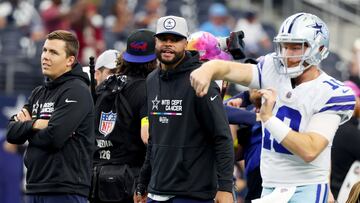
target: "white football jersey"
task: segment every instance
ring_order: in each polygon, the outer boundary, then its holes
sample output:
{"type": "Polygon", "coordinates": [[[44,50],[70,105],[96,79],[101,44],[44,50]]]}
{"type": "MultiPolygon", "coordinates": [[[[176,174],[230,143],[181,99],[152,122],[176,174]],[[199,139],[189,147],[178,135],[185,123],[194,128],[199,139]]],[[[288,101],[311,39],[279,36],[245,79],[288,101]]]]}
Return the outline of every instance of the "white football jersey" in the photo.
{"type": "MultiPolygon", "coordinates": [[[[290,78],[285,75],[280,75],[274,66],[272,54],[268,54],[257,65],[259,77],[260,88],[266,88],[273,87],[277,92],[277,98],[273,113],[277,117],[285,123],[290,126],[293,131],[304,132],[307,128],[311,118],[314,114],[323,113],[336,114],[341,117],[341,123],[345,122],[351,118],[355,103],[355,98],[351,90],[340,82],[323,72],[318,78],[301,84],[297,86],[293,89],[290,78]]],[[[263,129],[263,139],[261,157],[261,173],[263,180],[263,186],[267,187],[288,186],[294,186],[324,183],[328,182],[329,177],[331,146],[332,138],[327,148],[326,147],[314,161],[307,163],[298,156],[293,154],[275,140],[269,132],[263,129]]]]}

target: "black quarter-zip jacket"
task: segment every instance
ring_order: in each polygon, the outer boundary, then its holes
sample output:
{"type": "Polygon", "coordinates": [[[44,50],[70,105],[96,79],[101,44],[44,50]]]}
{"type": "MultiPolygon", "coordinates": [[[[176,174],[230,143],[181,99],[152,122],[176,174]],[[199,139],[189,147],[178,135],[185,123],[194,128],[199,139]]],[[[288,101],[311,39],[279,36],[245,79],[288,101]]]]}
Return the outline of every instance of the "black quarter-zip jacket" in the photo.
{"type": "Polygon", "coordinates": [[[224,111],[218,87],[212,81],[208,94],[203,97],[197,97],[190,83],[190,73],[201,65],[198,52],[186,52],[186,56],[178,66],[171,70],[166,71],[158,69],[152,72],[147,79],[147,94],[150,131],[150,139],[147,152],[146,161],[142,169],[139,182],[148,186],[148,192],[160,195],[171,195],[202,199],[214,199],[217,190],[232,192],[232,179],[234,158],[232,141],[227,118],[224,111]]]}
{"type": "Polygon", "coordinates": [[[24,107],[28,110],[32,117],[32,121],[20,122],[15,122],[12,118],[8,126],[7,139],[10,143],[21,144],[28,140],[28,145],[24,160],[25,165],[27,168],[26,194],[75,194],[88,196],[90,185],[93,152],[95,139],[94,132],[94,107],[89,88],[89,80],[87,75],[82,70],[81,66],[78,63],[73,66],[72,70],[64,74],[53,81],[46,79],[45,84],[34,89],[27,103],[24,107]],[[48,128],[40,130],[34,130],[32,126],[36,119],[49,119],[48,128]]]}

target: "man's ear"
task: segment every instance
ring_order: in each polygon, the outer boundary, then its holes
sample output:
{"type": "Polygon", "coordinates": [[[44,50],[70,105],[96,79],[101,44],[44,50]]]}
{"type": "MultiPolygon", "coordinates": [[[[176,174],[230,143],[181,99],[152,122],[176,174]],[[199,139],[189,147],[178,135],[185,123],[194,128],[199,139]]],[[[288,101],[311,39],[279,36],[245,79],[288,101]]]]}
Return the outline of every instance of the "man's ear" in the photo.
{"type": "Polygon", "coordinates": [[[187,41],[183,44],[185,45],[185,51],[188,44],[188,41],[186,40],[187,41]]]}
{"type": "Polygon", "coordinates": [[[74,65],[75,61],[76,61],[75,56],[69,56],[67,59],[67,61],[66,66],[71,67],[74,65]]]}

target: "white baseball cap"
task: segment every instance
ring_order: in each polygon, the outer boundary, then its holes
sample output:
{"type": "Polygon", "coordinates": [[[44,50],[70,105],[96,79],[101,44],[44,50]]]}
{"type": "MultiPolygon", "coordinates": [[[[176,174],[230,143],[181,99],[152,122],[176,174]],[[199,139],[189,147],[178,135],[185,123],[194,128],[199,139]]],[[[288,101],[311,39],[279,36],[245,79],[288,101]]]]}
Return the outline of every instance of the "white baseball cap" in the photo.
{"type": "Polygon", "coordinates": [[[166,16],[158,19],[157,24],[155,37],[156,35],[165,34],[172,34],[179,35],[186,38],[188,37],[188,28],[186,20],[184,18],[175,16],[166,16]]]}
{"type": "Polygon", "coordinates": [[[111,49],[112,50],[107,50],[102,53],[97,59],[95,65],[95,70],[97,70],[102,67],[109,68],[107,69],[112,69],[116,68],[116,65],[117,59],[120,53],[119,51],[111,49]]]}

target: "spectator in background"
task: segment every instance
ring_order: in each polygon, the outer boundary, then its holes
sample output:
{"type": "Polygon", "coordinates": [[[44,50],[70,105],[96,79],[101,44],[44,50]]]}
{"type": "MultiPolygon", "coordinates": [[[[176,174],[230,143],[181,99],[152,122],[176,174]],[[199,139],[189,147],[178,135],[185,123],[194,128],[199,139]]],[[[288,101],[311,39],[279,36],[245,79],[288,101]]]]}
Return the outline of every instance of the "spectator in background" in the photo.
{"type": "Polygon", "coordinates": [[[43,21],[45,25],[46,31],[49,33],[53,31],[61,29],[62,30],[67,30],[70,28],[69,21],[69,8],[62,6],[62,0],[52,0],[46,5],[42,5],[46,8],[42,8],[41,12],[41,16],[43,21]]]}
{"type": "Polygon", "coordinates": [[[21,91],[25,90],[28,92],[36,85],[40,84],[42,76],[39,70],[40,60],[35,60],[32,58],[40,58],[41,51],[45,36],[45,30],[40,15],[34,6],[28,0],[5,0],[0,2],[0,69],[2,69],[2,74],[0,74],[0,89],[3,83],[6,92],[11,93],[15,91],[21,91]],[[20,79],[26,79],[24,81],[20,79]]]}
{"type": "Polygon", "coordinates": [[[340,81],[343,81],[346,73],[343,73],[343,70],[341,70],[342,59],[340,57],[337,53],[331,51],[330,50],[329,55],[320,65],[320,68],[328,74],[336,79],[340,81]]]}
{"type": "Polygon", "coordinates": [[[254,11],[247,11],[245,14],[245,18],[240,18],[237,22],[234,30],[237,31],[237,30],[241,30],[243,31],[245,36],[243,40],[245,41],[246,47],[245,45],[246,56],[250,58],[256,58],[268,52],[272,49],[272,43],[269,38],[258,19],[257,13],[254,11]]]}
{"type": "Polygon", "coordinates": [[[156,25],[156,20],[164,14],[165,14],[165,11],[162,5],[162,0],[146,0],[146,4],[145,4],[144,8],[135,14],[135,26],[138,28],[147,28],[151,30],[155,31],[156,25]]]}
{"type": "Polygon", "coordinates": [[[105,45],[103,37],[103,21],[102,16],[98,14],[96,4],[90,1],[86,0],[78,0],[72,7],[70,14],[70,29],[75,32],[80,44],[79,50],[79,54],[78,58],[80,62],[84,64],[88,64],[88,60],[90,56],[98,55],[105,49],[105,45]]]}
{"type": "Polygon", "coordinates": [[[349,69],[349,80],[353,81],[354,82],[359,86],[360,86],[360,38],[359,38],[355,40],[353,44],[352,54],[352,58],[351,63],[349,69]]]}
{"type": "MultiPolygon", "coordinates": [[[[340,126],[334,138],[332,148],[331,155],[331,190],[333,194],[335,199],[338,199],[340,188],[345,187],[349,189],[353,186],[348,183],[343,182],[348,173],[351,173],[350,168],[355,161],[360,161],[360,152],[359,148],[360,144],[360,132],[359,128],[360,110],[360,88],[353,82],[349,81],[345,81],[344,84],[348,87],[352,89],[355,94],[356,98],[356,102],[354,112],[350,121],[346,122],[344,125],[340,126]]],[[[343,199],[341,202],[346,201],[343,199]]]]}
{"type": "MultiPolygon", "coordinates": [[[[26,58],[31,50],[35,56],[41,53],[41,46],[43,42],[45,35],[45,30],[40,16],[38,12],[28,1],[22,0],[4,0],[0,5],[0,42],[1,48],[0,53],[3,58],[1,59],[9,62],[6,63],[14,63],[10,60],[19,60],[19,58],[26,58]]],[[[39,63],[36,63],[37,68],[39,63]]]]}
{"type": "Polygon", "coordinates": [[[125,50],[126,46],[126,41],[127,37],[133,29],[133,12],[129,9],[128,4],[128,0],[116,0],[111,8],[111,14],[105,17],[104,26],[104,37],[107,49],[125,50]]]}
{"type": "Polygon", "coordinates": [[[6,0],[0,4],[0,29],[4,29],[7,26],[14,26],[18,28],[18,32],[22,32],[25,36],[29,35],[30,39],[34,41],[39,41],[44,39],[45,34],[43,24],[40,16],[37,10],[28,2],[24,0],[6,0]]]}
{"type": "Polygon", "coordinates": [[[228,10],[225,6],[224,4],[219,3],[215,3],[210,6],[208,13],[209,13],[209,20],[203,23],[199,28],[199,30],[208,32],[212,34],[217,37],[225,37],[229,36],[231,30],[228,24],[229,15],[228,14],[228,10]]]}
{"type": "Polygon", "coordinates": [[[97,85],[99,85],[111,75],[115,74],[118,70],[116,68],[117,60],[120,54],[120,52],[119,51],[110,49],[105,51],[96,59],[95,68],[95,75],[94,75],[96,82],[97,85]]]}
{"type": "Polygon", "coordinates": [[[79,48],[79,43],[75,35],[67,31],[58,30],[48,34],[42,50],[41,60],[42,64],[42,72],[46,79],[45,84],[34,89],[27,102],[19,113],[11,117],[7,133],[7,142],[14,144],[22,144],[28,141],[28,145],[24,160],[27,169],[26,182],[27,203],[62,203],[67,202],[86,203],[90,191],[91,173],[94,137],[94,108],[89,88],[90,81],[77,61],[77,56],[79,48]]]}

